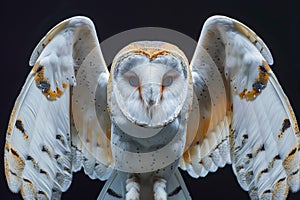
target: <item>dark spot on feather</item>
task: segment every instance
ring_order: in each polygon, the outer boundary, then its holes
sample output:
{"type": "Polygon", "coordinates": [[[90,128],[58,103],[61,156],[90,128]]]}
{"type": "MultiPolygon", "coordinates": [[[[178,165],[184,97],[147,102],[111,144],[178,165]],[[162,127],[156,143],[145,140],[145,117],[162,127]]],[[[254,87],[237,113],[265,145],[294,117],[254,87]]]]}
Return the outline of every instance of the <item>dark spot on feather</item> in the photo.
{"type": "Polygon", "coordinates": [[[263,169],[263,170],[259,172],[258,179],[260,179],[262,175],[262,174],[267,173],[268,173],[268,168],[267,168],[263,169]]]}
{"type": "Polygon", "coordinates": [[[263,60],[263,66],[259,66],[258,68],[259,74],[256,80],[252,85],[252,89],[248,91],[246,88],[238,95],[242,98],[244,98],[248,100],[255,100],[258,95],[260,95],[261,91],[265,88],[268,82],[269,75],[266,68],[269,67],[263,60]]]}
{"type": "Polygon", "coordinates": [[[59,134],[57,134],[56,137],[57,141],[58,139],[65,147],[65,141],[63,136],[59,134]]]}
{"type": "Polygon", "coordinates": [[[279,160],[281,159],[279,154],[275,156],[274,159],[279,160]]]}
{"type": "Polygon", "coordinates": [[[18,119],[18,121],[17,119],[15,124],[17,128],[18,129],[23,133],[25,133],[24,125],[23,125],[22,121],[18,119]]]}
{"type": "Polygon", "coordinates": [[[261,47],[260,52],[260,54],[263,50],[263,47],[261,47]]]}
{"type": "Polygon", "coordinates": [[[49,179],[50,178],[48,172],[44,171],[46,170],[40,169],[40,173],[46,175],[47,178],[49,179]]]}
{"type": "Polygon", "coordinates": [[[236,146],[234,149],[234,151],[238,151],[242,148],[240,146],[236,146]]]}
{"type": "Polygon", "coordinates": [[[42,70],[43,66],[39,65],[36,71],[36,72],[40,72],[42,70]]]}
{"type": "Polygon", "coordinates": [[[214,150],[219,149],[221,145],[223,145],[224,142],[227,141],[227,137],[221,141],[215,148],[214,150]]]}
{"type": "Polygon", "coordinates": [[[26,160],[29,160],[33,163],[34,167],[34,168],[38,169],[39,167],[39,165],[38,164],[32,156],[28,155],[26,158],[26,160]]]}
{"type": "Polygon", "coordinates": [[[38,194],[45,195],[43,196],[48,197],[48,195],[43,191],[40,190],[39,189],[38,194]]]}
{"type": "Polygon", "coordinates": [[[247,154],[247,157],[250,159],[254,158],[253,157],[252,153],[248,153],[250,154],[247,154]]]}
{"type": "Polygon", "coordinates": [[[12,175],[17,176],[17,174],[11,170],[8,171],[12,174],[12,175]]]}
{"type": "Polygon", "coordinates": [[[249,176],[253,176],[253,174],[254,176],[253,171],[250,171],[246,174],[249,176]]]}
{"type": "Polygon", "coordinates": [[[68,167],[64,167],[64,171],[69,172],[67,173],[71,173],[71,169],[68,167]]]}
{"type": "Polygon", "coordinates": [[[256,150],[255,155],[256,155],[261,152],[264,151],[265,151],[265,149],[264,144],[262,145],[256,150]]]}
{"type": "Polygon", "coordinates": [[[261,90],[262,90],[267,86],[263,84],[263,83],[259,81],[257,82],[256,82],[252,85],[253,89],[257,92],[261,92],[261,90]]]}
{"type": "Polygon", "coordinates": [[[291,124],[289,119],[284,119],[282,126],[282,127],[281,131],[283,132],[292,126],[291,125],[291,124]]]}
{"type": "Polygon", "coordinates": [[[241,165],[236,167],[237,171],[241,171],[239,170],[244,169],[244,166],[241,165]]]}
{"type": "Polygon", "coordinates": [[[263,151],[265,151],[265,147],[264,144],[262,145],[260,150],[263,151]]]}
{"type": "Polygon", "coordinates": [[[296,175],[299,171],[299,169],[298,169],[291,174],[292,176],[296,175]]]}
{"type": "Polygon", "coordinates": [[[46,152],[47,150],[45,145],[42,146],[42,151],[46,152]]]}
{"type": "Polygon", "coordinates": [[[47,153],[50,158],[52,158],[52,155],[49,148],[45,145],[42,146],[42,151],[47,153]]]}
{"type": "Polygon", "coordinates": [[[267,73],[267,69],[266,71],[265,67],[261,66],[259,66],[259,68],[262,72],[267,73]]]}
{"type": "Polygon", "coordinates": [[[271,190],[269,189],[267,190],[266,190],[263,192],[264,194],[269,193],[271,193],[271,190]]]}
{"type": "Polygon", "coordinates": [[[276,182],[279,183],[283,181],[286,180],[286,177],[280,179],[276,182]]]}
{"type": "Polygon", "coordinates": [[[291,156],[296,153],[297,149],[298,148],[294,148],[288,155],[288,157],[291,156]]]}
{"type": "Polygon", "coordinates": [[[33,183],[29,180],[25,178],[23,178],[24,181],[29,183],[31,184],[33,183]]]}
{"type": "Polygon", "coordinates": [[[48,82],[44,81],[40,81],[38,85],[37,86],[38,88],[42,90],[42,92],[46,92],[50,90],[50,84],[48,82]]]}
{"type": "Polygon", "coordinates": [[[10,149],[12,154],[18,157],[20,157],[17,151],[12,148],[10,149]]]}
{"type": "Polygon", "coordinates": [[[27,141],[28,137],[28,136],[25,131],[23,122],[21,121],[23,120],[17,119],[15,124],[16,128],[22,132],[24,136],[24,137],[27,141]]]}
{"type": "Polygon", "coordinates": [[[243,136],[244,139],[248,139],[248,135],[246,134],[244,135],[243,136]]]}

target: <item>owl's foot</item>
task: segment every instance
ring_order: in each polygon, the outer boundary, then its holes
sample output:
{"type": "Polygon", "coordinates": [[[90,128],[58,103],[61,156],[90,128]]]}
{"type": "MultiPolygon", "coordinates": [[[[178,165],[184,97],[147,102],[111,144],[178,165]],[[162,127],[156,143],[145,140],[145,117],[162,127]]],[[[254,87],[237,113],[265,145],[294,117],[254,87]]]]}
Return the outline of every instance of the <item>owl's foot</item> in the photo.
{"type": "Polygon", "coordinates": [[[139,200],[140,198],[140,185],[138,181],[137,177],[131,177],[126,180],[126,200],[139,200]]]}
{"type": "Polygon", "coordinates": [[[167,200],[166,184],[166,180],[159,178],[154,181],[153,189],[154,195],[154,200],[167,200]]]}

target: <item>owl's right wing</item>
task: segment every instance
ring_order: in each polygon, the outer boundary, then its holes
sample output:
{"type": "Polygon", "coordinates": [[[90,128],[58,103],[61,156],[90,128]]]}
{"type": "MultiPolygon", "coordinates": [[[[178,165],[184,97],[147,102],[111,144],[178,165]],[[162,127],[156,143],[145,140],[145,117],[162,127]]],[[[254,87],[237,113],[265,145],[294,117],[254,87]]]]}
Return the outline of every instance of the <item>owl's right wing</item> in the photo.
{"type": "Polygon", "coordinates": [[[62,192],[66,191],[72,182],[72,171],[79,171],[83,165],[86,174],[92,178],[107,179],[111,172],[110,129],[110,121],[107,110],[106,89],[109,75],[100,47],[94,26],[91,20],[85,17],[73,17],[62,22],[49,31],[37,46],[30,59],[30,66],[35,65],[28,76],[12,112],[6,136],[5,151],[5,173],[9,188],[14,192],[20,192],[24,199],[59,199],[62,192]]]}
{"type": "Polygon", "coordinates": [[[300,165],[300,139],[299,130],[295,116],[289,101],[268,64],[272,64],[273,60],[269,50],[260,38],[246,26],[235,20],[222,16],[213,16],[205,22],[191,65],[194,87],[194,93],[193,106],[188,125],[188,135],[196,134],[184,155],[180,166],[187,170],[192,177],[205,176],[209,171],[213,172],[227,163],[232,163],[233,170],[241,187],[249,192],[251,199],[285,199],[289,190],[294,192],[300,190],[300,175],[299,171],[300,165]]]}

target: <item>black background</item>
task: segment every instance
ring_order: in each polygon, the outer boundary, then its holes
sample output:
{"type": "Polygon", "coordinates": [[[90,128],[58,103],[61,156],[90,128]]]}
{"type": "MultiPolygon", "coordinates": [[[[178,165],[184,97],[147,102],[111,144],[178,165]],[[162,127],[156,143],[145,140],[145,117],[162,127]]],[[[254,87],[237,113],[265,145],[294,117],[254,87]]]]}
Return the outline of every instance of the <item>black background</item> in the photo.
{"type": "MultiPolygon", "coordinates": [[[[282,1],[278,2],[253,0],[249,1],[197,1],[191,2],[186,0],[169,2],[161,1],[127,1],[119,2],[111,0],[101,1],[91,1],[68,0],[64,1],[25,1],[21,3],[14,1],[0,1],[0,21],[1,74],[0,83],[1,87],[0,134],[0,152],[3,152],[6,130],[10,113],[16,98],[30,70],[28,63],[32,50],[47,31],[63,19],[76,15],[84,15],[90,17],[95,24],[100,41],[120,32],[134,28],[151,26],[173,29],[183,33],[197,40],[204,22],[210,15],[221,14],[237,19],[247,25],[257,33],[269,47],[273,55],[275,62],[272,68],[289,98],[297,116],[300,117],[300,94],[299,77],[300,71],[298,49],[300,45],[300,8],[299,1],[282,1]]],[[[248,194],[240,188],[230,166],[228,166],[200,179],[192,179],[185,172],[183,175],[191,195],[195,199],[210,199],[231,198],[249,199],[248,194]]],[[[73,182],[69,190],[63,194],[62,199],[96,199],[101,189],[103,183],[99,181],[92,181],[81,172],[73,175],[73,182]]],[[[20,199],[20,195],[11,193],[6,184],[3,167],[3,153],[0,153],[0,199],[20,199]]],[[[300,199],[300,193],[290,194],[288,199],[300,199]]]]}

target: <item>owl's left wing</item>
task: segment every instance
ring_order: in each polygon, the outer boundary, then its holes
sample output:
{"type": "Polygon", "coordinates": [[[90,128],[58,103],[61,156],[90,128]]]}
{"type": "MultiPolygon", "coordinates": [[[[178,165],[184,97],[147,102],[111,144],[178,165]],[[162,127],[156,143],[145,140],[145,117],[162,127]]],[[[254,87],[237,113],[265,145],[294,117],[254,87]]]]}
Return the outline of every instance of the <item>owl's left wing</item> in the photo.
{"type": "Polygon", "coordinates": [[[227,163],[232,163],[233,170],[241,187],[249,192],[251,199],[284,199],[290,190],[294,192],[300,189],[299,158],[300,140],[298,127],[294,113],[288,100],[268,64],[272,64],[273,60],[269,50],[260,38],[246,26],[235,20],[221,16],[215,16],[208,19],[205,23],[193,58],[191,62],[191,67],[194,85],[194,100],[188,126],[188,135],[192,135],[196,131],[196,137],[188,140],[193,140],[185,153],[181,162],[181,167],[186,170],[194,177],[204,176],[210,171],[215,171],[218,167],[222,167],[227,163]]]}
{"type": "Polygon", "coordinates": [[[109,75],[101,51],[94,26],[91,20],[85,17],[73,17],[62,22],[56,26],[43,38],[34,51],[30,60],[30,66],[35,65],[28,76],[12,112],[6,136],[5,151],[5,172],[8,185],[11,191],[20,193],[24,199],[59,199],[62,192],[66,191],[72,182],[72,171],[77,171],[83,166],[86,173],[92,178],[108,179],[111,159],[109,142],[110,122],[106,108],[106,88],[109,75]]]}

